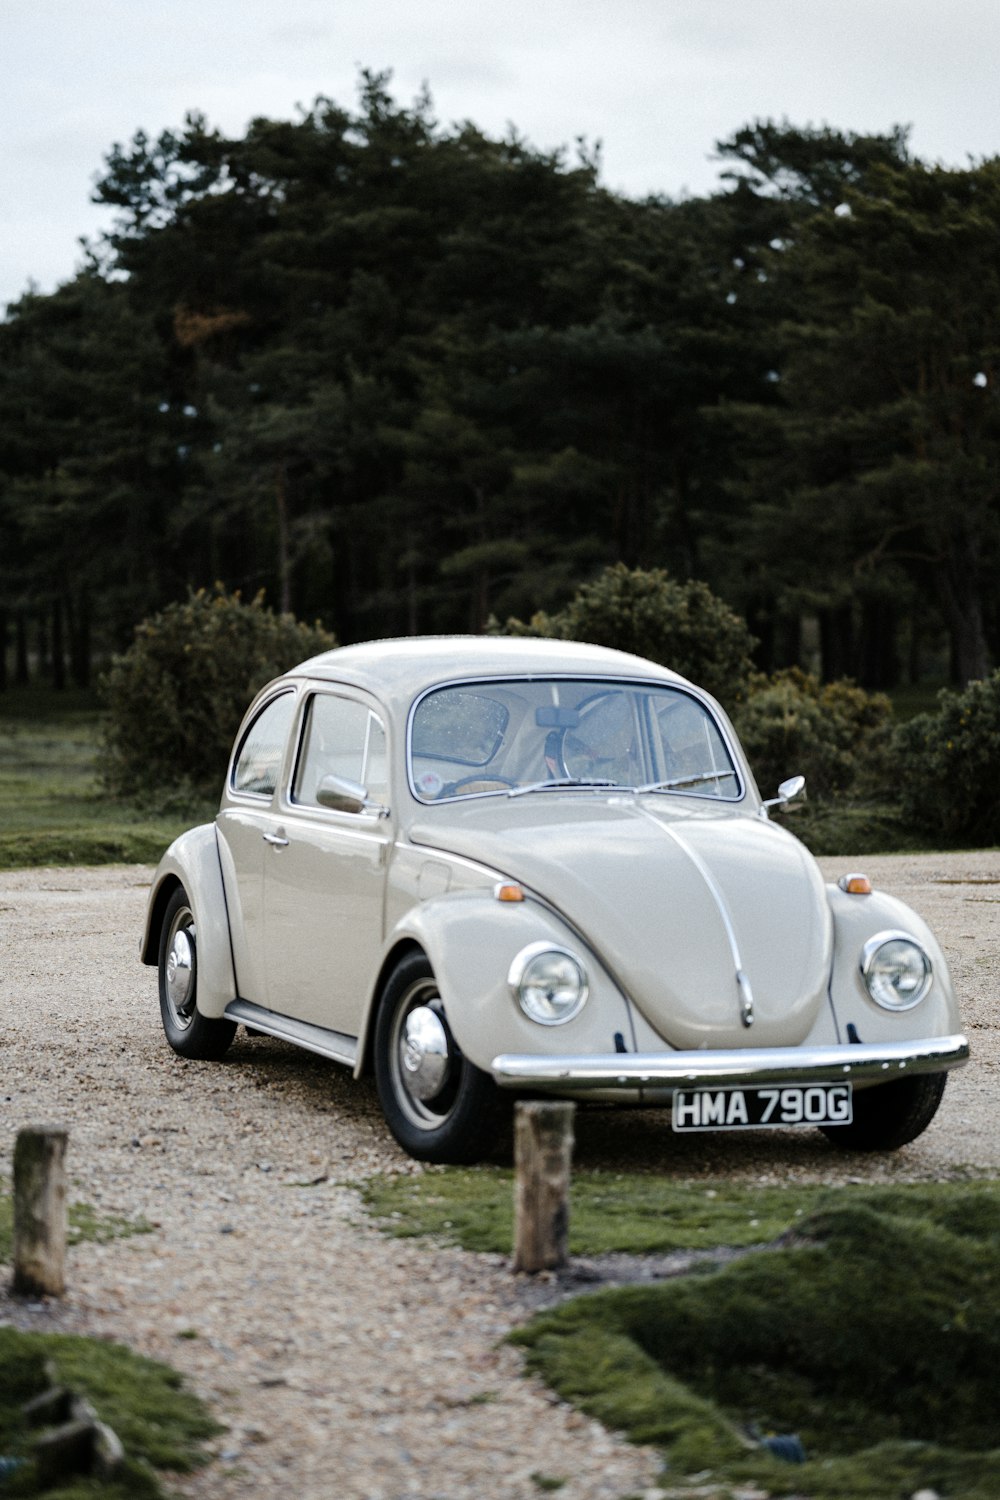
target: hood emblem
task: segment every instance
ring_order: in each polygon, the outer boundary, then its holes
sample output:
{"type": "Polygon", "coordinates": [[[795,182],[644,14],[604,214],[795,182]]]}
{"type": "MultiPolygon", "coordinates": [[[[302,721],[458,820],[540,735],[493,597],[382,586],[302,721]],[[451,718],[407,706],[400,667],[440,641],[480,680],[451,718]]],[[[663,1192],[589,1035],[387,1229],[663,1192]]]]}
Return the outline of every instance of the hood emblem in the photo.
{"type": "Polygon", "coordinates": [[[741,969],[737,969],[736,980],[740,998],[740,1010],[741,1020],[745,1028],[751,1027],[754,1022],[754,1000],[751,986],[747,974],[741,969]]]}

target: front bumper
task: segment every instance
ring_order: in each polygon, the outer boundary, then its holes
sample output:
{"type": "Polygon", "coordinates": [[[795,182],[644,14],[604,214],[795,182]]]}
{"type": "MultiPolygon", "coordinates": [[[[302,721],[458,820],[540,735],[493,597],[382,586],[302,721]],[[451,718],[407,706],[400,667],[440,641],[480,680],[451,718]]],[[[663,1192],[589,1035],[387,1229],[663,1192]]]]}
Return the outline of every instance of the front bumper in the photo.
{"type": "Polygon", "coordinates": [[[552,1056],[501,1054],[492,1061],[492,1077],[504,1088],[574,1097],[639,1099],[651,1103],[668,1103],[675,1088],[754,1086],[788,1083],[831,1083],[849,1080],[859,1087],[888,1082],[904,1074],[938,1073],[967,1062],[970,1045],[963,1033],[939,1037],[880,1044],[848,1044],[805,1047],[682,1051],[584,1056],[552,1056]]]}

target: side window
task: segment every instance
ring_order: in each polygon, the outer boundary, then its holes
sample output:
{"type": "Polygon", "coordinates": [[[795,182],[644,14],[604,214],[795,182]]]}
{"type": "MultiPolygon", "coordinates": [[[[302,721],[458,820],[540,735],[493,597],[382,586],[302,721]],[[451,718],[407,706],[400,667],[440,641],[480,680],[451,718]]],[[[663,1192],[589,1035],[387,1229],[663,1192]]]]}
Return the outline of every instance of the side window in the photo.
{"type": "Polygon", "coordinates": [[[369,713],[369,719],[364,771],[361,780],[368,790],[371,799],[387,805],[389,801],[389,780],[386,737],[384,726],[381,721],[374,713],[369,713]]]}
{"type": "Polygon", "coordinates": [[[270,797],[276,787],[288,731],[294,709],[295,695],[289,691],[268,702],[251,724],[244,737],[233,769],[232,786],[235,791],[270,797]]]}
{"type": "Polygon", "coordinates": [[[702,706],[687,695],[678,693],[663,698],[656,708],[656,721],[659,732],[661,760],[667,779],[675,783],[677,790],[686,790],[702,795],[731,799],[739,795],[738,778],[717,726],[702,706]]]}
{"type": "Polygon", "coordinates": [[[308,705],[303,742],[293,787],[294,801],[317,806],[317,788],[324,777],[334,775],[365,785],[371,799],[382,802],[388,801],[388,775],[385,731],[380,719],[363,704],[331,694],[314,694],[308,705]]]}

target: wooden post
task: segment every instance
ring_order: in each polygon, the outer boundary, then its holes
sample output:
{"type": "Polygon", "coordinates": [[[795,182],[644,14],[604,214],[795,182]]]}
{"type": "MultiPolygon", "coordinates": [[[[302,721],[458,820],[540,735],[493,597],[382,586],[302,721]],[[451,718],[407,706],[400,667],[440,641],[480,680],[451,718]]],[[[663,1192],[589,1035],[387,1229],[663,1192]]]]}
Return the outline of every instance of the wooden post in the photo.
{"type": "Polygon", "coordinates": [[[61,1296],[65,1289],[65,1263],[67,1220],[65,1158],[68,1133],[63,1127],[37,1126],[20,1129],[16,1139],[13,1161],[14,1213],[14,1272],[12,1288],[15,1295],[30,1296],[46,1295],[61,1296]]]}
{"type": "Polygon", "coordinates": [[[572,1102],[518,1102],[515,1108],[515,1230],[513,1270],[532,1273],[563,1266],[568,1262],[569,1188],[575,1106],[572,1102]]]}

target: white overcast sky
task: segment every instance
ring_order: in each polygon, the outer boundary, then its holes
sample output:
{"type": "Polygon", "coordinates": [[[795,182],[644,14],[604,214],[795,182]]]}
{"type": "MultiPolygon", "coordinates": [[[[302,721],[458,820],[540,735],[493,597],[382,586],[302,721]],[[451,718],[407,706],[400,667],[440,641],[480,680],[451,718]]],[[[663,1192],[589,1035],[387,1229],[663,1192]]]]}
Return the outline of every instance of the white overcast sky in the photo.
{"type": "Polygon", "coordinates": [[[426,80],[441,123],[470,119],[495,136],[512,123],[540,149],[571,144],[578,135],[603,141],[605,184],[633,195],[707,193],[718,183],[713,143],[758,116],[871,132],[909,123],[917,155],[953,166],[1000,153],[1000,0],[350,0],[0,0],[0,308],[34,283],[44,292],[72,276],[80,263],[79,237],[93,237],[109,220],[89,199],[106,151],[141,127],[151,134],[181,125],[185,112],[195,108],[228,133],[241,133],[254,114],[287,119],[322,93],[354,108],[359,68],[392,69],[395,97],[408,104],[426,80]]]}

